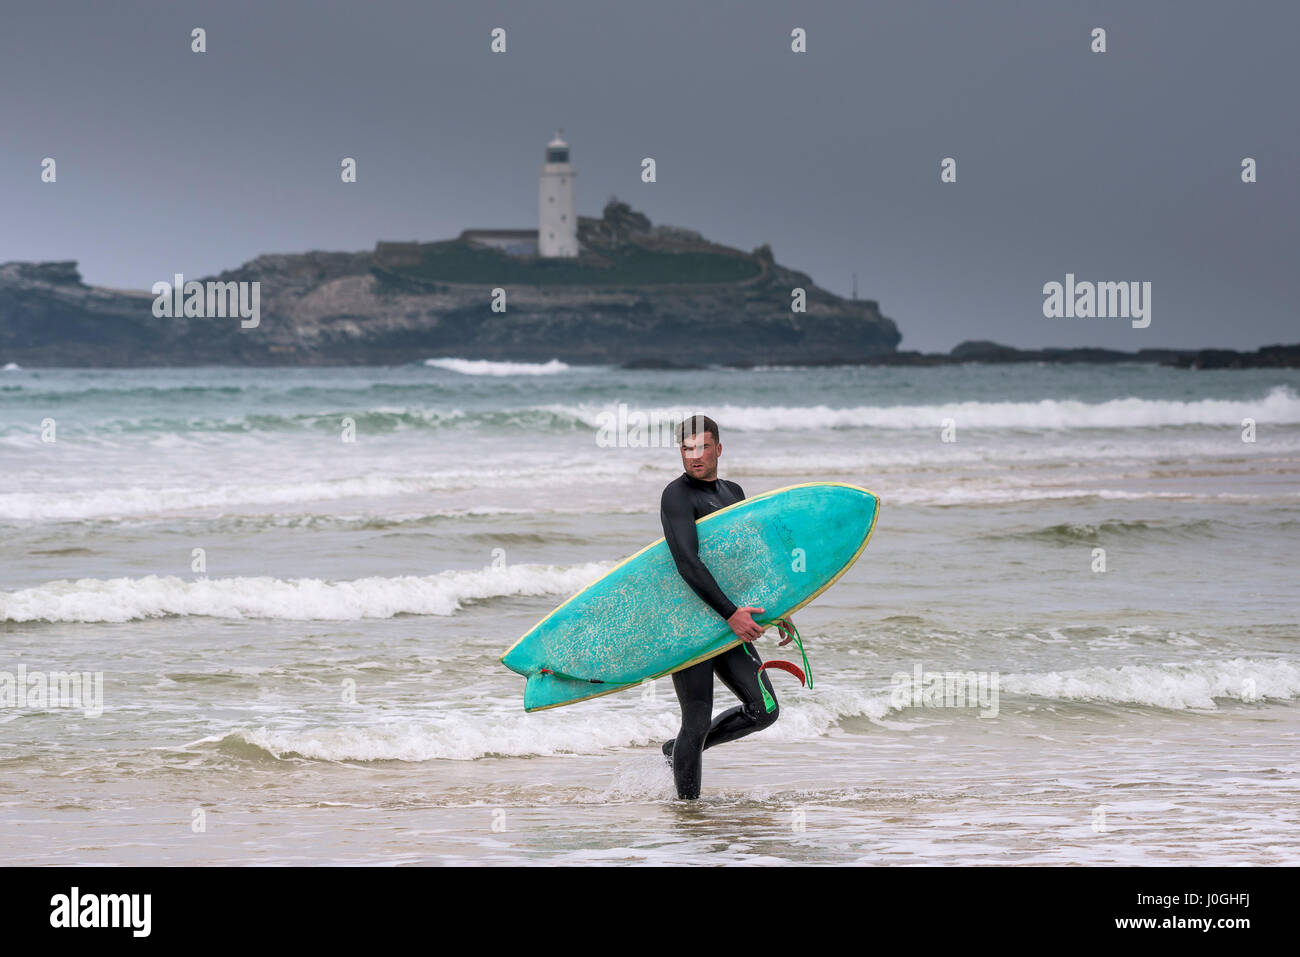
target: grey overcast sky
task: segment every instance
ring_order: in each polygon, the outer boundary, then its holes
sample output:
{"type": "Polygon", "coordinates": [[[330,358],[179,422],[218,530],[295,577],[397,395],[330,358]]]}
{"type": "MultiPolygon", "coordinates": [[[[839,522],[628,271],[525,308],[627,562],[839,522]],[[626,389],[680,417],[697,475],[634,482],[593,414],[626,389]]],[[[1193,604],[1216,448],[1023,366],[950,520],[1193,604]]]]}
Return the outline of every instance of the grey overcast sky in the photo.
{"type": "Polygon", "coordinates": [[[1253,347],[1298,340],[1300,2],[868,0],[473,0],[223,0],[219,3],[127,0],[0,0],[0,262],[77,259],[89,284],[142,289],[179,271],[192,279],[237,266],[261,253],[371,249],[376,240],[450,239],[465,227],[536,228],[538,176],[544,143],[562,125],[576,164],[579,214],[596,217],[612,194],[651,217],[746,250],[769,242],[779,262],[809,273],[817,284],[847,297],[857,270],[860,292],[900,325],[903,349],[946,350],[964,339],[987,338],[1018,346],[1253,347]],[[1044,318],[1042,286],[1069,273],[1084,281],[1151,281],[1151,326],[1137,330],[1127,320],[1044,318]],[[340,183],[340,160],[356,157],[359,182],[340,183]],[[659,182],[640,182],[640,161],[655,157],[659,182]],[[206,28],[208,52],[190,52],[190,30],[206,28]],[[806,28],[808,53],[790,52],[792,28],[806,28]],[[490,30],[507,30],[507,53],[490,53],[490,30]],[[1242,158],[1258,161],[1258,183],[1241,183],[1242,158]],[[1089,52],[1093,27],[1107,30],[1107,53],[1089,52]],[[57,184],[40,183],[40,162],[57,160],[57,184]],[[939,182],[944,157],[957,160],[957,183],[939,182]]]}

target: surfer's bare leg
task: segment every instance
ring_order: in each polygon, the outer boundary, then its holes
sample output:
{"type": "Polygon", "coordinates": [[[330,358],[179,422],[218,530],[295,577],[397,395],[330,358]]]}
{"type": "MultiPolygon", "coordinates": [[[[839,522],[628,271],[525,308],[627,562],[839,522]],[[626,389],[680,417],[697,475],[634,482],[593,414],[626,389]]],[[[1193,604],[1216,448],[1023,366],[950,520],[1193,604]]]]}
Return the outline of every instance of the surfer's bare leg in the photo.
{"type": "Polygon", "coordinates": [[[672,677],[682,714],[681,728],[671,750],[673,771],[678,797],[684,799],[695,799],[699,797],[702,772],[701,756],[710,727],[710,717],[712,712],[714,661],[710,659],[674,673],[672,677]]]}

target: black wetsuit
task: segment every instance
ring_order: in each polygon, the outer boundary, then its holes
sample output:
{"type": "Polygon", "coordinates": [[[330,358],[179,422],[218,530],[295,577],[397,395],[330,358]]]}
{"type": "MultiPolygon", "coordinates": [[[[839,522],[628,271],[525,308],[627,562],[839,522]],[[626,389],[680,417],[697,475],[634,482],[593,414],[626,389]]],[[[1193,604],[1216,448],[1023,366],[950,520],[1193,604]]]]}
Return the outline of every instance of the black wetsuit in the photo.
{"type": "MultiPolygon", "coordinates": [[[[749,643],[743,643],[715,657],[673,673],[672,677],[682,714],[682,727],[676,739],[665,743],[662,751],[672,757],[675,782],[679,798],[699,798],[703,749],[727,742],[772,725],[780,713],[768,675],[757,670],[763,661],[749,643]],[[713,678],[715,673],[742,703],[710,721],[713,704],[713,678]]],[[[724,480],[705,482],[684,473],[665,488],[661,500],[661,520],[667,542],[680,574],[695,592],[726,621],[738,608],[724,593],[699,557],[695,520],[745,498],[740,485],[724,480]]]]}

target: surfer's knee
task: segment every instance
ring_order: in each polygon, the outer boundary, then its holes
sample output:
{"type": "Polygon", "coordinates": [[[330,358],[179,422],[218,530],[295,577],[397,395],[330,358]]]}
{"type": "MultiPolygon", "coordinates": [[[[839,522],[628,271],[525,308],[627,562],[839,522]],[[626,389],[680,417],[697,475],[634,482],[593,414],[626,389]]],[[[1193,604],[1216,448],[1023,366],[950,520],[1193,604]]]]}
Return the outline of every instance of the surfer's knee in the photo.
{"type": "Polygon", "coordinates": [[[777,720],[779,713],[779,705],[773,697],[771,710],[767,709],[766,705],[762,702],[751,703],[746,705],[744,710],[754,725],[754,730],[761,730],[768,727],[777,720]]]}
{"type": "Polygon", "coordinates": [[[765,675],[760,674],[759,678],[762,701],[757,703],[758,717],[757,725],[760,729],[768,727],[778,719],[779,713],[779,704],[774,690],[766,679],[765,675]]]}

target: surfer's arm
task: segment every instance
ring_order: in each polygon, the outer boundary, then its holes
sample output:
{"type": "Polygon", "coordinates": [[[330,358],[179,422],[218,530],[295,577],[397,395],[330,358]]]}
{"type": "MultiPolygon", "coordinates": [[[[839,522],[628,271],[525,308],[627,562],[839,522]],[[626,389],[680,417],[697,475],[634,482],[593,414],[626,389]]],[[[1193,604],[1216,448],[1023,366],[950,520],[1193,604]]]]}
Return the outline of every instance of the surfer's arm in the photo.
{"type": "Polygon", "coordinates": [[[679,573],[696,594],[727,621],[734,615],[738,606],[727,598],[706,566],[698,555],[698,540],[696,522],[690,502],[681,496],[673,495],[671,490],[666,490],[661,500],[661,517],[665,538],[679,573]]]}

